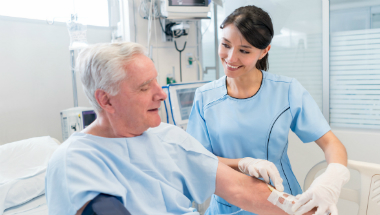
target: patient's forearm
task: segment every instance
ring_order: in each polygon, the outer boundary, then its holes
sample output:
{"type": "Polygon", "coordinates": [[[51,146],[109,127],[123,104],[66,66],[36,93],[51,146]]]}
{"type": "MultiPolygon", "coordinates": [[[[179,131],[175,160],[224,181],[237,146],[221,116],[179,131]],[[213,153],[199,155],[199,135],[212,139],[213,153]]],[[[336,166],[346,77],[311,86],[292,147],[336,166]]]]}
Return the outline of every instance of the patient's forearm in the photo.
{"type": "MultiPolygon", "coordinates": [[[[288,214],[278,207],[274,205],[267,200],[271,192],[266,184],[260,180],[257,179],[232,170],[232,169],[220,162],[217,171],[216,190],[215,194],[223,198],[230,203],[239,207],[247,211],[262,215],[262,214],[269,215],[285,215],[288,214]]],[[[306,214],[314,214],[310,212],[306,214]]]]}
{"type": "Polygon", "coordinates": [[[241,159],[234,159],[219,157],[218,155],[218,159],[220,163],[221,162],[225,164],[235,170],[240,172],[239,167],[238,169],[238,164],[241,159]]]}

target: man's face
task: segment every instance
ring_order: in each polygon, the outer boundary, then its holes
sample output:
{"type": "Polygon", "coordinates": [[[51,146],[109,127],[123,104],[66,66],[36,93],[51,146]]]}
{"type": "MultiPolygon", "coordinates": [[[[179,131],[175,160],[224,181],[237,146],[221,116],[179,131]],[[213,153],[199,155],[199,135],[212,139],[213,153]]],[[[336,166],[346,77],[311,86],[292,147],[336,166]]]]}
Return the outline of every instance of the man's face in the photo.
{"type": "Polygon", "coordinates": [[[157,72],[153,63],[149,58],[142,54],[134,55],[134,59],[130,63],[126,64],[125,69],[127,72],[126,78],[120,85],[120,90],[118,94],[110,97],[110,101],[115,109],[115,116],[122,128],[117,128],[124,130],[130,134],[135,135],[139,135],[151,127],[155,127],[159,125],[161,121],[158,111],[162,101],[166,99],[167,95],[163,91],[161,87],[156,80],[157,72]]]}

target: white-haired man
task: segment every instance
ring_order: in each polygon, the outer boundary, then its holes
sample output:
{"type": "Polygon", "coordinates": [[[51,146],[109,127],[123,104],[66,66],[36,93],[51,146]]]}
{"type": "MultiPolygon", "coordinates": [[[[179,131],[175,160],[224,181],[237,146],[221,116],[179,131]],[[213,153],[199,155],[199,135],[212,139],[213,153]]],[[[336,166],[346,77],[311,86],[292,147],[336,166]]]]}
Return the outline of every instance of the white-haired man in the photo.
{"type": "Polygon", "coordinates": [[[88,47],[80,53],[77,62],[85,92],[97,113],[97,119],[88,127],[80,133],[75,133],[57,149],[49,162],[46,179],[46,192],[49,214],[87,214],[88,205],[95,204],[92,207],[96,214],[120,214],[112,210],[118,207],[102,199],[96,199],[100,195],[117,199],[124,209],[135,215],[150,214],[199,214],[190,206],[193,200],[199,203],[203,202],[214,193],[245,210],[260,214],[288,214],[267,200],[271,193],[266,184],[259,180],[240,173],[219,162],[217,158],[192,137],[177,127],[162,123],[158,113],[158,108],[166,96],[156,79],[157,72],[152,61],[144,55],[143,46],[133,43],[121,43],[119,44],[99,44],[88,47]]]}

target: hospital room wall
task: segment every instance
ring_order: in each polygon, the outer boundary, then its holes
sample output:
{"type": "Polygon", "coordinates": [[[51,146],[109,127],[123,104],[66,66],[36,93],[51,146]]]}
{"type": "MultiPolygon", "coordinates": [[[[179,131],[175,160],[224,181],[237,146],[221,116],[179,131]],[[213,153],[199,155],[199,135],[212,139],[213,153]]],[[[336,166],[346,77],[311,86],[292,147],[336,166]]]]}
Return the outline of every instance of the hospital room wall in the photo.
{"type": "MultiPolygon", "coordinates": [[[[45,21],[41,21],[0,16],[0,63],[1,67],[0,74],[0,85],[2,90],[0,92],[0,144],[2,144],[33,137],[49,135],[62,141],[60,115],[60,111],[74,106],[73,100],[72,79],[70,67],[69,44],[70,43],[68,31],[65,23],[55,23],[49,26],[45,21]]],[[[88,26],[87,37],[89,43],[111,42],[111,29],[104,27],[100,27],[88,26]]],[[[79,106],[89,107],[90,105],[83,92],[79,77],[77,75],[77,83],[79,106]]]]}

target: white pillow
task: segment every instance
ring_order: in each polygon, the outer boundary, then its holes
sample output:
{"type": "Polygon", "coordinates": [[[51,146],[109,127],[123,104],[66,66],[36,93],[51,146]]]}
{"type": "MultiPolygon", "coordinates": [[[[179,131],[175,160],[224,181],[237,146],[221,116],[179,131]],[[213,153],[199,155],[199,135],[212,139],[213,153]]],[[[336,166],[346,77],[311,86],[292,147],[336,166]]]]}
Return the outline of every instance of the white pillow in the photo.
{"type": "Polygon", "coordinates": [[[36,197],[45,193],[45,175],[47,164],[53,152],[57,149],[58,145],[51,137],[47,136],[43,137],[39,137],[18,141],[0,146],[0,214],[2,214],[5,209],[24,203],[36,197]]]}

